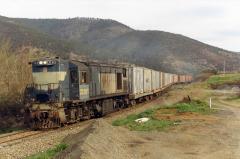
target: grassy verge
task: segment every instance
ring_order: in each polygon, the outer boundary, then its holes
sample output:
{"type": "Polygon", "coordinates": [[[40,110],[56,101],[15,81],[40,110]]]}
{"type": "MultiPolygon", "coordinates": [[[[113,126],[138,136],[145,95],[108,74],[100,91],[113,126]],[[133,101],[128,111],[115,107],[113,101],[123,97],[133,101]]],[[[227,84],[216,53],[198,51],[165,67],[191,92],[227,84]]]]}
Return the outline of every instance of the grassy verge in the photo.
{"type": "Polygon", "coordinates": [[[240,83],[240,74],[226,74],[224,75],[216,75],[212,76],[207,80],[207,84],[211,86],[213,88],[217,88],[219,86],[226,84],[235,84],[240,83]]]}
{"type": "Polygon", "coordinates": [[[173,108],[178,110],[176,111],[179,113],[189,112],[193,112],[201,114],[210,114],[216,111],[214,110],[209,108],[208,104],[206,102],[198,100],[194,100],[188,103],[178,103],[171,106],[168,106],[164,108],[171,109],[173,108]]]}
{"type": "MultiPolygon", "coordinates": [[[[130,129],[130,130],[141,131],[164,130],[170,127],[175,125],[175,123],[180,122],[182,122],[178,120],[174,121],[175,120],[160,119],[162,120],[155,118],[155,113],[158,111],[169,109],[169,110],[172,109],[176,110],[176,113],[193,112],[205,115],[213,112],[215,111],[209,108],[207,103],[197,100],[195,100],[188,103],[179,103],[164,107],[157,107],[153,109],[149,109],[139,114],[133,114],[126,117],[127,118],[118,119],[112,122],[113,127],[114,126],[124,126],[130,129]],[[137,119],[142,118],[147,116],[150,120],[146,122],[142,123],[138,123],[134,121],[137,119]]],[[[166,115],[168,113],[174,113],[172,112],[166,112],[165,110],[166,115]]]]}
{"type": "Polygon", "coordinates": [[[113,121],[112,125],[115,126],[127,126],[130,130],[143,131],[159,130],[163,130],[168,127],[172,125],[174,125],[174,121],[162,120],[161,121],[156,119],[155,120],[153,116],[156,109],[149,109],[139,114],[133,114],[126,117],[127,118],[120,119],[113,121]],[[146,122],[142,123],[138,123],[134,121],[137,119],[142,118],[144,117],[146,117],[150,118],[150,120],[146,122]]]}
{"type": "Polygon", "coordinates": [[[240,100],[240,96],[238,95],[234,95],[226,98],[227,101],[240,100]]]}
{"type": "Polygon", "coordinates": [[[63,144],[60,144],[51,149],[47,150],[47,151],[36,154],[26,158],[27,159],[51,159],[55,157],[58,153],[66,149],[67,147],[67,145],[62,143],[63,144]]]}
{"type": "Polygon", "coordinates": [[[25,128],[19,127],[15,127],[11,128],[0,128],[0,134],[11,133],[11,132],[23,130],[25,128]]]}

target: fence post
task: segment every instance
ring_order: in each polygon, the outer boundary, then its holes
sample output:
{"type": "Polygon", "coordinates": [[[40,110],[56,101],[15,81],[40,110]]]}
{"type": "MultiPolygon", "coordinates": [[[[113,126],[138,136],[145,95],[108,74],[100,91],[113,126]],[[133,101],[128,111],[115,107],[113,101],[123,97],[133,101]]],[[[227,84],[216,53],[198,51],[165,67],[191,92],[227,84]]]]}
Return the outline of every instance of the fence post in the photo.
{"type": "Polygon", "coordinates": [[[212,98],[210,97],[209,102],[209,106],[211,110],[212,108],[212,98]]]}

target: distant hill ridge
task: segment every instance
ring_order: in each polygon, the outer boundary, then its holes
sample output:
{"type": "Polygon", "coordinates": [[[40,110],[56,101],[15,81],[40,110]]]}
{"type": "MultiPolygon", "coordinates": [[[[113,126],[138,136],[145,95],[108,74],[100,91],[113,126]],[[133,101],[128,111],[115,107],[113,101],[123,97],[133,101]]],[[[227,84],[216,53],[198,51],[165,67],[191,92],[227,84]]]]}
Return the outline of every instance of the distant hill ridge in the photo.
{"type": "Polygon", "coordinates": [[[205,44],[196,40],[181,35],[160,31],[145,31],[135,30],[126,25],[125,25],[114,20],[93,18],[85,18],[55,19],[40,19],[10,18],[0,16],[0,40],[8,38],[12,40],[14,47],[25,45],[30,45],[48,50],[66,58],[70,52],[80,55],[85,55],[93,58],[102,60],[113,59],[117,59],[121,62],[128,62],[149,67],[155,69],[179,73],[197,73],[202,70],[207,69],[217,69],[222,70],[224,59],[227,64],[227,70],[238,69],[240,68],[239,59],[240,61],[240,55],[238,54],[205,44]]]}

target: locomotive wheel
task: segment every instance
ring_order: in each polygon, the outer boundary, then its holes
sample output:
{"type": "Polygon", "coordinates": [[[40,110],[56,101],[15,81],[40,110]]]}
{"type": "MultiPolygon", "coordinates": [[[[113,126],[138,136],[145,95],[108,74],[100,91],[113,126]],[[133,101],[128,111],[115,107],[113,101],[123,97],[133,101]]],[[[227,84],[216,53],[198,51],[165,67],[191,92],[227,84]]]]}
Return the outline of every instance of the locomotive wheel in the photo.
{"type": "Polygon", "coordinates": [[[151,96],[150,94],[149,99],[152,100],[153,98],[152,94],[151,96]]]}
{"type": "Polygon", "coordinates": [[[131,107],[132,106],[136,105],[136,101],[135,100],[131,100],[130,103],[131,107]]]}

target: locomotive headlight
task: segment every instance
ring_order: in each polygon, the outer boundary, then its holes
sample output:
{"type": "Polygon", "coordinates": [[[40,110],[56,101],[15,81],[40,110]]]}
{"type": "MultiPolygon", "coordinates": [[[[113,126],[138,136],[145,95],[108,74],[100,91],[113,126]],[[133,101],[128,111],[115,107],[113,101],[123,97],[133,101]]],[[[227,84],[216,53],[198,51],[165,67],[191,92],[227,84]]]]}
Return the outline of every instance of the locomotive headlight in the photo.
{"type": "Polygon", "coordinates": [[[43,61],[43,64],[47,64],[47,61],[43,61]]]}
{"type": "Polygon", "coordinates": [[[39,61],[39,64],[42,65],[43,63],[43,61],[39,61]]]}

